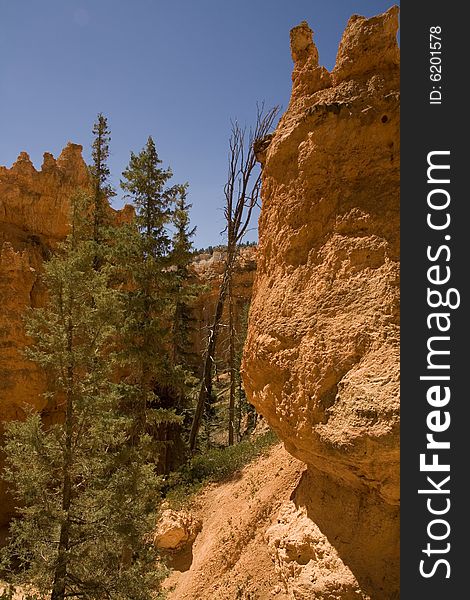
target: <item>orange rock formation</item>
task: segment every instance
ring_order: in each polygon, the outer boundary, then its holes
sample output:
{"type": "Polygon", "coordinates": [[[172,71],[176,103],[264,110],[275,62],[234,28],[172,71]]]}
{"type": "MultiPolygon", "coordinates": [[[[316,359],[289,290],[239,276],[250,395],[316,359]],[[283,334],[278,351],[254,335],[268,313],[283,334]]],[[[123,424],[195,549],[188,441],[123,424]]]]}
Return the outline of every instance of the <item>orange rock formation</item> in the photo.
{"type": "MultiPolygon", "coordinates": [[[[196,299],[192,308],[194,319],[194,333],[191,340],[196,366],[200,367],[206,346],[209,328],[212,324],[223,275],[226,253],[222,250],[216,250],[211,254],[200,254],[195,256],[192,267],[198,285],[202,286],[201,292],[196,299]]],[[[256,254],[257,248],[253,246],[241,247],[237,257],[233,274],[233,285],[235,328],[237,332],[237,339],[242,340],[246,329],[246,310],[250,303],[256,267],[256,254]]],[[[216,351],[217,363],[222,369],[227,368],[229,359],[228,342],[229,334],[228,327],[221,327],[216,351]]],[[[224,307],[223,320],[224,324],[228,324],[228,301],[224,307]]]]}
{"type": "Polygon", "coordinates": [[[21,417],[25,403],[40,409],[44,407],[45,401],[40,395],[44,388],[43,378],[34,365],[25,359],[22,352],[26,343],[22,317],[27,307],[40,305],[44,294],[38,277],[42,263],[60,239],[64,238],[67,232],[70,196],[77,187],[85,187],[89,181],[86,166],[81,156],[81,146],[69,144],[63,151],[57,161],[49,153],[45,153],[42,168],[38,173],[26,153],[22,152],[10,170],[0,166],[0,300],[2,307],[0,314],[0,329],[2,333],[2,345],[0,349],[0,392],[1,420],[21,417]]]}
{"type": "MultiPolygon", "coordinates": [[[[82,157],[80,145],[69,143],[56,160],[50,153],[45,153],[41,170],[37,172],[26,153],[22,152],[11,168],[0,167],[0,301],[2,308],[0,312],[0,436],[3,422],[24,417],[27,405],[44,412],[47,402],[43,395],[46,385],[44,374],[23,355],[27,340],[24,328],[23,317],[27,308],[39,306],[44,302],[45,294],[40,278],[42,265],[59,241],[66,236],[69,226],[70,197],[78,189],[86,189],[89,184],[88,169],[82,157]]],[[[11,508],[9,498],[0,484],[0,526],[8,521],[11,508]]],[[[114,213],[117,221],[129,218],[130,207],[126,207],[121,211],[114,213]]]]}
{"type": "Polygon", "coordinates": [[[277,528],[271,531],[270,541],[280,574],[294,598],[376,598],[382,600],[398,597],[399,408],[399,52],[397,44],[398,8],[393,6],[387,13],[370,19],[351,16],[339,47],[336,65],[331,73],[320,66],[310,27],[304,22],[291,31],[291,49],[294,62],[292,96],[287,110],[263,153],[259,157],[263,165],[262,210],[259,228],[258,265],[244,357],[244,382],[249,398],[283,440],[288,451],[308,465],[307,473],[277,528]],[[304,537],[298,560],[284,549],[296,544],[291,538],[304,516],[313,524],[304,537]],[[334,575],[326,576],[327,564],[341,564],[334,575]]]}

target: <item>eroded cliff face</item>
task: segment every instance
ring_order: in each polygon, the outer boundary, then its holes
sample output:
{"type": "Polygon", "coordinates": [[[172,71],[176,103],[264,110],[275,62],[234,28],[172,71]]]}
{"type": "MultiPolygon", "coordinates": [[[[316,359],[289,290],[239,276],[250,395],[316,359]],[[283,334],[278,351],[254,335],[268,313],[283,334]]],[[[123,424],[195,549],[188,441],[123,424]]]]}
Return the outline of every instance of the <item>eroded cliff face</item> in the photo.
{"type": "Polygon", "coordinates": [[[44,154],[44,161],[40,171],[36,171],[27,154],[23,151],[11,168],[0,167],[0,301],[2,308],[0,312],[0,327],[2,342],[0,349],[0,422],[24,415],[24,405],[31,405],[39,409],[45,408],[45,399],[40,395],[44,388],[43,376],[34,365],[24,357],[23,350],[26,344],[23,317],[27,307],[38,306],[43,302],[44,293],[39,277],[41,266],[59,240],[67,234],[69,201],[74,189],[87,186],[88,180],[86,166],[81,156],[81,146],[69,144],[56,161],[49,153],[44,154]]]}
{"type": "MultiPolygon", "coordinates": [[[[200,370],[203,364],[203,357],[206,347],[209,328],[212,324],[223,276],[226,254],[223,250],[217,250],[210,254],[202,254],[196,255],[191,266],[195,276],[195,281],[200,287],[200,291],[192,307],[194,322],[193,334],[191,341],[194,366],[200,370]]],[[[234,315],[237,340],[243,340],[246,332],[248,309],[251,299],[254,278],[256,270],[256,255],[257,249],[254,245],[240,248],[235,264],[233,275],[234,315]]],[[[217,366],[224,370],[228,367],[229,355],[229,331],[227,326],[220,328],[216,354],[217,366]]],[[[222,322],[226,325],[229,321],[228,312],[228,302],[225,302],[222,322]]]]}
{"type": "MultiPolygon", "coordinates": [[[[27,405],[41,411],[46,409],[47,402],[43,394],[47,385],[44,374],[24,356],[24,350],[28,342],[24,327],[23,318],[27,308],[41,306],[45,299],[45,291],[40,279],[42,265],[58,242],[66,236],[68,227],[68,213],[71,194],[78,188],[85,188],[88,183],[87,169],[81,155],[82,146],[69,143],[56,161],[50,153],[45,153],[41,170],[37,172],[26,153],[22,152],[11,168],[0,167],[0,358],[0,437],[3,422],[24,417],[27,405]]],[[[6,524],[11,516],[12,503],[4,484],[0,484],[0,525],[6,524]]]]}
{"type": "MultiPolygon", "coordinates": [[[[2,423],[10,420],[23,418],[27,405],[47,413],[47,402],[43,394],[46,387],[45,375],[23,355],[28,342],[24,327],[23,318],[27,308],[41,306],[45,300],[45,292],[40,277],[43,261],[48,258],[60,240],[64,239],[68,232],[70,201],[72,194],[79,189],[87,189],[89,182],[88,170],[82,156],[82,146],[69,143],[56,160],[50,153],[45,153],[41,169],[37,172],[26,153],[22,152],[11,168],[0,167],[0,411],[0,436],[2,432],[2,423]]],[[[2,484],[0,484],[0,526],[9,520],[11,506],[2,484]]],[[[129,219],[131,207],[126,207],[121,211],[112,211],[117,222],[129,219]]]]}
{"type": "Polygon", "coordinates": [[[270,534],[272,551],[280,573],[293,598],[372,598],[383,600],[398,597],[399,408],[399,50],[397,45],[398,7],[391,8],[387,13],[370,19],[352,16],[339,46],[335,69],[331,73],[320,66],[310,27],[304,22],[291,31],[291,49],[294,62],[292,99],[267,148],[259,157],[263,165],[262,210],[259,226],[258,264],[243,363],[245,386],[250,400],[282,438],[288,451],[308,465],[307,473],[278,525],[270,534]],[[289,533],[304,516],[313,524],[295,568],[283,548],[290,547],[289,533]],[[340,559],[351,575],[325,578],[321,557],[340,559]]]}

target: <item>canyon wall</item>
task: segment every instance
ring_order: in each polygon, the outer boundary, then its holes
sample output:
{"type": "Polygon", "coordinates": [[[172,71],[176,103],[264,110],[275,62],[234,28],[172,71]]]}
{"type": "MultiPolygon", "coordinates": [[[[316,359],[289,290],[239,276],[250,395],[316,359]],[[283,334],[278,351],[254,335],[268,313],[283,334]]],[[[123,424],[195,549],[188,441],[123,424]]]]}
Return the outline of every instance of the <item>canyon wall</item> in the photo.
{"type": "Polygon", "coordinates": [[[398,7],[374,18],[351,17],[340,44],[335,67],[330,73],[320,65],[311,30],[305,21],[291,31],[291,50],[294,63],[291,101],[272,138],[267,140],[258,158],[262,164],[262,210],[259,225],[258,263],[243,364],[245,386],[249,399],[277,432],[289,452],[309,466],[302,480],[267,537],[279,574],[292,598],[368,598],[380,600],[398,599],[399,581],[399,51],[397,43],[398,7]]]}
{"type": "Polygon", "coordinates": [[[45,408],[45,401],[41,394],[44,390],[43,376],[35,366],[24,357],[23,352],[26,342],[23,320],[24,311],[29,307],[41,305],[44,300],[44,292],[39,276],[43,260],[49,256],[54,247],[67,234],[69,202],[71,194],[78,188],[86,188],[88,177],[86,166],[81,156],[81,146],[69,144],[56,161],[49,153],[44,154],[44,161],[40,171],[36,171],[27,154],[23,151],[11,168],[0,167],[0,302],[2,306],[0,313],[1,344],[0,349],[0,422],[21,417],[24,413],[24,405],[32,405],[39,409],[45,408]]]}
{"type": "MultiPolygon", "coordinates": [[[[88,169],[82,157],[82,146],[69,143],[56,160],[50,153],[45,153],[41,169],[37,171],[26,153],[22,152],[11,168],[0,167],[0,395],[0,437],[2,432],[2,423],[10,420],[23,418],[29,405],[42,412],[47,422],[48,405],[43,393],[46,388],[45,375],[23,355],[27,340],[24,328],[23,316],[28,308],[42,306],[46,296],[40,276],[43,262],[50,256],[59,241],[64,239],[68,232],[71,195],[79,189],[87,190],[89,183],[88,169]]],[[[11,501],[4,486],[0,483],[0,525],[5,525],[11,513],[11,501]]],[[[116,221],[128,220],[133,210],[127,206],[121,211],[111,210],[116,221]]]]}

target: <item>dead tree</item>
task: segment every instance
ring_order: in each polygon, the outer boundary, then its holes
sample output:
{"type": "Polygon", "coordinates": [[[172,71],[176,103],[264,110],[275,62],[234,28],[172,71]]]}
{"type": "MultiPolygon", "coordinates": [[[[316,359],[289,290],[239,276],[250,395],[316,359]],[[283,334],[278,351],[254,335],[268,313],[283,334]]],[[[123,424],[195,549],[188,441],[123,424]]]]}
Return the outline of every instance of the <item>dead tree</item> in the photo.
{"type": "MultiPolygon", "coordinates": [[[[191,429],[189,442],[190,450],[194,451],[204,409],[212,395],[212,372],[215,356],[218,335],[225,302],[231,286],[231,279],[239,245],[248,228],[253,210],[258,202],[261,184],[261,173],[258,168],[253,143],[266,137],[270,131],[279,110],[277,106],[265,112],[263,104],[257,107],[256,126],[247,133],[246,127],[241,127],[237,121],[233,122],[229,142],[229,163],[227,183],[224,188],[225,202],[224,213],[226,221],[227,247],[223,276],[219,291],[214,317],[210,327],[200,390],[191,429]]],[[[229,413],[231,436],[233,442],[233,415],[234,395],[231,390],[229,413]]],[[[231,358],[231,377],[234,371],[233,362],[231,358]]]]}
{"type": "Polygon", "coordinates": [[[236,344],[235,323],[235,312],[233,286],[233,277],[230,277],[228,292],[229,314],[229,358],[230,380],[229,405],[228,418],[228,445],[234,445],[234,432],[235,410],[236,378],[236,366],[235,361],[236,355],[235,342],[236,344]]]}

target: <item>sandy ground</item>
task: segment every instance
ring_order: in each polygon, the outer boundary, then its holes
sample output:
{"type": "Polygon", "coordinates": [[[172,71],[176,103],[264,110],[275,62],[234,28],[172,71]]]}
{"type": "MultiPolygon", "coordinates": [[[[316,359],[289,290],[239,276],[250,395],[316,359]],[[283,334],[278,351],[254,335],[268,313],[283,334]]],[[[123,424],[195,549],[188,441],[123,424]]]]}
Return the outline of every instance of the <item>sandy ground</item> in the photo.
{"type": "Polygon", "coordinates": [[[286,452],[282,445],[278,445],[246,467],[227,482],[205,488],[195,499],[191,512],[202,521],[202,528],[191,548],[174,556],[171,565],[174,570],[165,582],[164,587],[170,591],[168,600],[289,600],[274,570],[274,564],[267,550],[265,538],[265,531],[277,517],[280,506],[289,499],[305,466],[286,452]]]}
{"type": "Polygon", "coordinates": [[[281,443],[223,483],[206,487],[194,499],[190,511],[203,525],[192,546],[172,556],[169,565],[174,569],[163,585],[168,592],[168,600],[290,600],[275,571],[273,561],[268,552],[265,537],[266,530],[277,518],[281,505],[287,501],[297,486],[305,465],[287,453],[281,443]]]}

